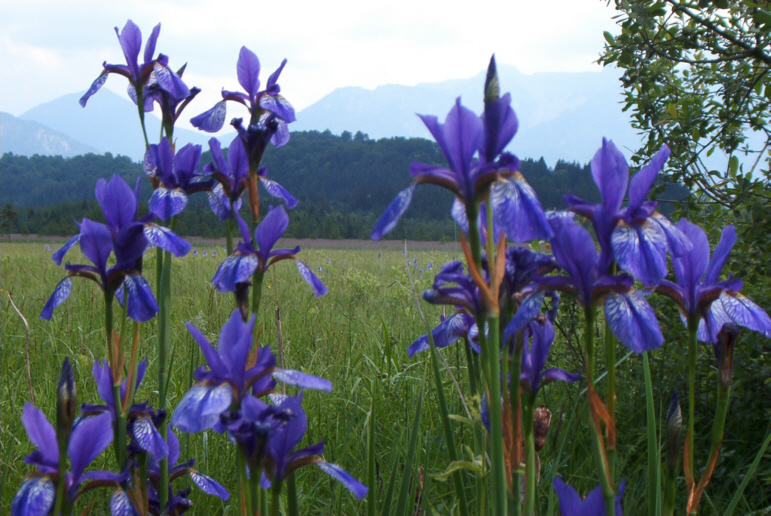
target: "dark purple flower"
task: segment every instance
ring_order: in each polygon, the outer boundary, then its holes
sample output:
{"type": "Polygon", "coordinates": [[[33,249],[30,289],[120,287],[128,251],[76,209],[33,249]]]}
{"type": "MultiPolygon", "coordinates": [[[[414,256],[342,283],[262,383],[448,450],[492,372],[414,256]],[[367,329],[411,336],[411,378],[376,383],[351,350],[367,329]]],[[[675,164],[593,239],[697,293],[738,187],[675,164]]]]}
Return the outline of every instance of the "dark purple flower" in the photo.
{"type": "Polygon", "coordinates": [[[116,295],[122,307],[125,295],[128,302],[128,316],[139,322],[144,322],[152,318],[159,309],[147,281],[141,276],[144,251],[150,243],[180,256],[186,254],[191,246],[170,230],[151,222],[155,217],[152,213],[137,219],[139,180],[134,191],[116,174],[108,183],[102,178],[97,183],[95,194],[108,224],[97,223],[86,218],[79,224],[80,232],[52,255],[52,259],[59,265],[70,248],[79,242],[81,250],[93,265],[64,265],[69,275],[58,284],[41,312],[41,319],[51,319],[54,310],[68,298],[72,289],[71,276],[78,276],[93,280],[105,291],[116,295]],[[111,253],[115,258],[115,265],[107,267],[111,253]]]}
{"type": "MultiPolygon", "coordinates": [[[[185,108],[201,90],[195,87],[190,89],[182,80],[182,75],[187,65],[185,64],[179,71],[175,72],[168,68],[160,68],[150,77],[150,81],[145,89],[145,111],[152,111],[152,103],[157,102],[161,110],[162,125],[166,128],[172,128],[185,108]],[[169,79],[158,81],[158,73],[170,74],[169,79]],[[162,82],[168,86],[160,86],[162,82]],[[147,109],[149,101],[151,109],[147,109]]],[[[129,94],[136,103],[136,93],[130,85],[129,94]]]]}
{"type": "MultiPolygon", "coordinates": [[[[517,131],[518,122],[511,105],[511,98],[508,93],[502,97],[486,100],[484,114],[480,117],[462,105],[459,97],[442,125],[435,116],[418,115],[432,134],[447,161],[449,168],[417,163],[412,163],[410,169],[414,183],[398,194],[379,219],[371,235],[372,239],[379,240],[394,228],[409,206],[416,186],[423,183],[435,184],[453,192],[457,196],[452,212],[454,220],[462,227],[467,224],[466,208],[489,197],[495,219],[500,227],[511,240],[518,242],[551,237],[551,230],[535,193],[518,170],[520,161],[514,156],[503,151],[517,131]]],[[[491,63],[492,76],[496,76],[494,59],[491,63]]]]}
{"type": "MultiPolygon", "coordinates": [[[[292,471],[298,467],[312,463],[340,482],[359,500],[363,499],[368,493],[368,488],[339,466],[324,461],[321,456],[324,450],[323,441],[298,451],[293,451],[303,438],[307,428],[307,418],[302,407],[302,393],[296,397],[277,395],[272,396],[275,406],[269,418],[266,418],[267,428],[267,443],[265,453],[265,475],[263,479],[263,484],[266,488],[271,486],[273,482],[282,483],[292,471]]],[[[269,410],[267,404],[263,410],[269,410]]]]}
{"type": "MultiPolygon", "coordinates": [[[[246,106],[251,116],[250,125],[256,124],[266,112],[272,113],[278,122],[284,126],[296,120],[294,108],[289,103],[280,93],[280,87],[277,82],[280,74],[287,61],[283,61],[279,67],[269,78],[265,90],[260,90],[260,62],[256,55],[244,46],[240,51],[237,67],[238,80],[244,91],[237,92],[222,90],[222,100],[210,110],[191,119],[191,123],[196,127],[207,132],[217,132],[223,127],[226,115],[226,101],[234,101],[246,106]]],[[[278,147],[280,143],[274,142],[278,147]]]]}
{"type": "Polygon", "coordinates": [[[576,382],[581,376],[577,374],[571,374],[559,368],[551,368],[544,371],[546,361],[555,336],[554,327],[549,319],[534,320],[528,327],[531,338],[531,345],[526,344],[523,350],[520,380],[534,397],[543,385],[555,380],[566,382],[576,382]]]}
{"type": "Polygon", "coordinates": [[[692,245],[691,251],[681,256],[672,259],[677,283],[663,280],[656,291],[668,296],[676,302],[684,323],[698,318],[698,339],[703,342],[716,343],[718,334],[725,323],[733,323],[760,333],[767,337],[771,337],[771,319],[763,309],[740,293],[743,286],[742,280],[729,276],[728,280],[718,281],[719,277],[737,237],[734,226],[730,225],[724,228],[720,239],[711,258],[709,244],[705,232],[697,225],[682,218],[677,225],[678,229],[683,232],[692,245]]]}
{"type": "Polygon", "coordinates": [[[253,239],[246,224],[236,211],[236,219],[239,225],[243,239],[237,246],[233,254],[223,261],[212,280],[213,285],[221,292],[235,292],[238,284],[243,284],[249,282],[255,272],[265,273],[269,266],[280,260],[290,259],[294,260],[303,279],[313,288],[314,294],[319,297],[324,295],[329,291],[307,265],[294,256],[301,250],[299,246],[292,249],[273,249],[276,244],[286,230],[289,220],[287,213],[283,206],[271,209],[255,230],[253,239]]]}
{"type": "MultiPolygon", "coordinates": [[[[166,417],[165,411],[156,411],[147,403],[132,404],[126,417],[127,435],[133,439],[130,446],[135,445],[143,452],[151,452],[157,459],[162,459],[168,456],[168,449],[166,444],[157,428],[166,417]]],[[[99,405],[83,404],[81,409],[86,417],[91,417],[96,414],[109,413],[114,425],[117,420],[117,413],[113,387],[113,373],[106,360],[101,365],[97,360],[92,367],[92,371],[97,387],[97,392],[106,405],[99,405]]],[[[136,377],[133,388],[135,393],[143,379],[146,369],[146,360],[142,360],[138,365],[136,377]]],[[[120,388],[121,399],[125,399],[127,386],[126,380],[122,380],[120,388]]]]}
{"type": "Polygon", "coordinates": [[[567,276],[538,276],[533,279],[541,288],[525,299],[505,331],[509,335],[524,328],[540,310],[540,297],[543,289],[563,291],[575,296],[585,310],[593,310],[603,299],[605,316],[611,330],[621,343],[631,350],[639,353],[658,348],[664,341],[655,314],[644,293],[633,288],[633,278],[626,274],[612,276],[607,274],[607,269],[602,267],[594,242],[589,232],[568,216],[556,214],[549,219],[555,236],[550,242],[558,265],[566,272],[567,276]]]}
{"type": "MultiPolygon", "coordinates": [[[[459,311],[446,318],[442,317],[441,323],[435,328],[431,332],[435,347],[440,348],[448,346],[454,343],[463,337],[469,337],[472,328],[475,328],[475,322],[473,317],[464,311],[459,311]]],[[[425,334],[420,337],[406,349],[410,358],[416,353],[430,349],[429,336],[425,334]]],[[[481,352],[478,345],[469,338],[470,343],[477,353],[481,352]]]]}
{"type": "Polygon", "coordinates": [[[622,269],[630,272],[647,286],[658,284],[667,275],[667,251],[676,257],[690,250],[690,244],[683,234],[664,216],[656,211],[657,203],[645,199],[670,152],[666,145],[629,181],[629,170],[623,155],[610,140],[603,139],[603,144],[592,160],[592,174],[602,196],[602,203],[598,205],[588,203],[570,194],[564,198],[572,210],[592,220],[602,249],[600,267],[606,271],[614,259],[622,269]],[[629,205],[622,209],[622,204],[628,187],[629,205]]]}
{"type": "MultiPolygon", "coordinates": [[[[127,78],[129,82],[129,94],[134,102],[137,103],[136,91],[143,91],[151,84],[156,84],[160,88],[179,97],[181,88],[187,89],[176,74],[168,68],[168,58],[161,53],[153,60],[156,43],[160,30],[160,24],[156,25],[146,43],[144,53],[144,62],[141,66],[138,62],[139,53],[142,45],[142,37],[140,29],[129,19],[121,32],[117,27],[114,27],[126,60],[126,65],[103,64],[104,70],[80,99],[81,106],[85,107],[88,99],[100,89],[106,81],[109,74],[118,74],[127,78]]],[[[145,111],[151,111],[153,99],[145,97],[143,101],[145,111]]]]}
{"type": "Polygon", "coordinates": [[[68,442],[67,451],[71,471],[59,472],[59,449],[55,430],[42,412],[31,403],[26,403],[22,416],[22,422],[30,440],[38,449],[25,458],[25,462],[38,468],[37,473],[30,475],[23,483],[12,502],[11,515],[34,515],[47,514],[52,510],[58,481],[66,482],[66,493],[71,504],[80,496],[79,489],[84,481],[97,480],[116,483],[124,478],[120,475],[104,471],[94,471],[84,474],[85,469],[111,442],[114,437],[109,414],[104,414],[83,421],[75,426],[68,442]]]}
{"type": "Polygon", "coordinates": [[[234,406],[238,406],[250,389],[260,392],[272,390],[275,384],[271,378],[287,384],[309,389],[317,389],[330,392],[333,386],[329,381],[307,374],[296,371],[276,368],[274,355],[267,346],[259,349],[255,364],[249,365],[247,359],[252,348],[254,315],[247,322],[243,321],[239,310],[235,310],[221,331],[217,349],[212,346],[203,334],[190,324],[186,323],[188,329],[198,344],[209,367],[201,366],[195,373],[196,384],[184,395],[173,415],[172,424],[185,432],[192,433],[212,428],[218,431],[225,431],[220,424],[220,416],[234,406]]]}
{"type": "Polygon", "coordinates": [[[213,182],[209,179],[202,178],[198,173],[201,151],[201,145],[187,144],[174,154],[168,139],[164,137],[159,145],[150,145],[145,153],[144,168],[156,188],[148,202],[148,207],[152,213],[163,220],[167,220],[183,211],[187,204],[189,195],[196,192],[210,190],[213,182]]]}
{"type": "MultiPolygon", "coordinates": [[[[559,477],[553,478],[553,484],[558,497],[560,508],[560,513],[564,516],[605,516],[606,512],[601,487],[597,487],[582,500],[576,491],[568,485],[559,477]]],[[[616,516],[622,516],[622,510],[620,501],[623,495],[625,488],[625,479],[618,487],[618,493],[616,496],[616,516]]]]}

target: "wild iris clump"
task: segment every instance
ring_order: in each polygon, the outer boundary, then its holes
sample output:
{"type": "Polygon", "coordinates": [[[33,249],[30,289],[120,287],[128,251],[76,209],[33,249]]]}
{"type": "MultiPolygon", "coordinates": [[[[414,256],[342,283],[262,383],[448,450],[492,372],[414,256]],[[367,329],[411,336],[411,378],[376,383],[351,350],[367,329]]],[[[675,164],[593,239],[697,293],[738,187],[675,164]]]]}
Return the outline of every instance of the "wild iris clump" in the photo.
{"type": "MultiPolygon", "coordinates": [[[[441,319],[404,349],[408,358],[427,356],[426,369],[433,377],[442,435],[429,436],[446,461],[446,473],[428,476],[418,464],[422,395],[412,422],[404,461],[397,460],[388,479],[376,460],[378,439],[375,401],[381,378],[399,365],[384,321],[386,372],[372,373],[370,410],[360,455],[366,458],[367,486],[347,472],[341,459],[325,456],[325,445],[310,422],[315,400],[332,392],[333,383],[315,374],[316,362],[285,367],[278,313],[278,343],[261,341],[263,295],[276,283],[276,269],[293,261],[314,304],[329,292],[331,258],[325,267],[298,259],[302,249],[278,247],[298,199],[269,177],[261,161],[268,145],[286,145],[295,113],[278,83],[285,59],[262,85],[258,55],[243,46],[235,64],[240,91],[222,90],[222,101],[190,120],[199,129],[213,133],[224,127],[227,102],[240,104],[248,116],[230,121],[236,132],[225,157],[220,140],[209,140],[213,162],[200,167],[201,146],[177,143],[173,126],[200,90],[183,82],[185,64],[174,71],[167,55],[154,53],[161,25],[152,29],[140,66],[141,30],[130,20],[117,34],[127,64],[107,65],[80,101],[84,107],[111,74],[126,76],[147,145],[143,168],[154,190],[140,216],[139,183],[131,187],[117,176],[99,181],[94,190],[107,222],[79,221],[76,235],[51,256],[58,266],[76,244],[89,263],[64,265],[66,275],[55,287],[39,316],[49,320],[71,294],[76,276],[97,283],[105,352],[92,363],[92,387],[101,401],[77,406],[77,380],[67,358],[58,383],[56,425],[30,402],[20,418],[35,450],[24,460],[33,467],[14,496],[11,514],[70,514],[81,511],[81,495],[99,487],[112,515],[178,514],[195,511],[190,488],[232,503],[229,511],[244,514],[298,514],[301,490],[296,477],[313,464],[366,506],[367,515],[409,512],[408,499],[429,512],[460,514],[543,514],[538,485],[547,465],[551,474],[540,488],[553,490],[561,514],[622,514],[627,480],[637,472],[626,470],[619,452],[629,445],[616,429],[617,343],[643,358],[648,426],[648,508],[650,514],[697,513],[719,459],[734,373],[733,354],[740,326],[771,338],[771,320],[763,309],[743,295],[741,279],[720,277],[737,235],[730,225],[712,252],[704,230],[684,219],[673,224],[647,196],[671,151],[665,146],[633,176],[614,142],[604,139],[590,166],[602,200],[596,205],[569,194],[567,212],[546,212],[519,169],[519,159],[506,150],[520,127],[509,93],[501,95],[495,60],[491,60],[483,90],[484,111],[477,115],[458,98],[443,121],[432,115],[419,115],[446,160],[446,166],[412,163],[412,183],[399,193],[376,224],[371,237],[378,241],[397,226],[418,186],[431,183],[451,191],[456,198],[450,214],[459,227],[463,257],[441,265],[405,257],[407,274],[435,274],[422,299],[443,309],[441,319]],[[175,232],[177,217],[196,193],[206,192],[211,209],[225,225],[226,253],[210,280],[212,298],[229,306],[225,324],[214,324],[213,316],[185,323],[192,367],[183,390],[170,394],[171,306],[174,295],[174,260],[199,253],[175,232]],[[570,486],[582,457],[570,457],[558,465],[540,462],[553,414],[536,402],[555,380],[587,397],[581,440],[588,441],[595,470],[587,495],[570,486]],[[686,341],[688,364],[687,410],[682,410],[676,390],[663,421],[656,422],[648,353],[656,353],[666,339],[686,341]],[[711,433],[694,423],[698,341],[713,345],[717,395],[711,433]],[[190,434],[218,434],[231,445],[236,485],[228,489],[204,469],[217,457],[188,457],[190,434]],[[563,345],[561,320],[566,299],[580,310],[582,372],[554,366],[553,351],[563,345]],[[444,358],[456,343],[465,362],[463,382],[451,378],[466,415],[450,414],[444,358]],[[686,331],[664,337],[649,298],[662,295],[673,301],[686,331]],[[440,507],[424,501],[424,488],[450,479],[453,493],[440,507]],[[163,133],[157,143],[149,143],[143,117],[157,105],[161,112],[163,133]],[[708,433],[711,440],[707,465],[696,464],[696,439],[708,433]],[[152,324],[155,350],[150,357],[142,356],[142,324],[152,324]],[[278,203],[260,220],[260,186],[278,203]],[[665,468],[661,464],[657,426],[665,426],[665,468]],[[157,392],[157,399],[138,399],[142,383],[157,392]],[[154,267],[144,267],[148,253],[155,252],[154,267]],[[152,362],[158,377],[145,377],[152,362]],[[682,463],[685,489],[678,482],[682,463]],[[110,460],[97,459],[109,448],[110,460]]],[[[325,431],[324,420],[340,415],[318,414],[324,438],[344,435],[325,431]]]]}

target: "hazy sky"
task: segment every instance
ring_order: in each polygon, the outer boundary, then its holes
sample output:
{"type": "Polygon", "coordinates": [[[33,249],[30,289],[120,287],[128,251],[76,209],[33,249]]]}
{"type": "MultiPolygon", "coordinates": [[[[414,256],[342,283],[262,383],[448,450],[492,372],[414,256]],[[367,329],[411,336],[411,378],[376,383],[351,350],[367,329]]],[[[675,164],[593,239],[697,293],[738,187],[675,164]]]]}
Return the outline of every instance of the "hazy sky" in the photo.
{"type": "MultiPolygon", "coordinates": [[[[299,112],[337,87],[355,85],[370,88],[383,84],[412,84],[470,77],[482,70],[494,51],[499,62],[514,65],[524,72],[600,70],[595,62],[604,42],[602,31],[617,32],[606,0],[513,0],[462,2],[450,0],[326,1],[281,0],[276,2],[231,0],[167,0],[120,2],[85,0],[0,0],[0,110],[16,115],[65,94],[85,90],[100,72],[102,62],[125,63],[113,26],[121,28],[130,17],[147,37],[156,23],[163,23],[155,52],[167,54],[174,70],[186,62],[185,83],[204,90],[188,109],[190,116],[209,108],[219,97],[220,88],[239,89],[235,71],[239,48],[245,44],[261,58],[263,84],[285,56],[289,60],[280,80],[282,91],[299,112]]],[[[105,87],[125,95],[126,79],[112,74],[105,87]]]]}

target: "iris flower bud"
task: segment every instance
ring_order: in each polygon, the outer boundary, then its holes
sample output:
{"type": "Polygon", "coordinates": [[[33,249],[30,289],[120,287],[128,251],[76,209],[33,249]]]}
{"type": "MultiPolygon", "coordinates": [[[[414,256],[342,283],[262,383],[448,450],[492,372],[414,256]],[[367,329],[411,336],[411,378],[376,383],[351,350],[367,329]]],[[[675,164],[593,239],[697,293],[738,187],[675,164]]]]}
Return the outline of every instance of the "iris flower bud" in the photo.
{"type": "Polygon", "coordinates": [[[669,408],[667,412],[665,429],[666,433],[666,462],[670,473],[674,474],[679,466],[679,458],[680,434],[683,422],[681,408],[679,402],[678,393],[674,389],[669,408]]]}
{"type": "Polygon", "coordinates": [[[77,394],[73,370],[69,360],[69,358],[65,358],[60,375],[57,388],[57,436],[60,443],[64,443],[65,449],[70,437],[72,431],[73,423],[78,411],[77,402],[77,394]]]}

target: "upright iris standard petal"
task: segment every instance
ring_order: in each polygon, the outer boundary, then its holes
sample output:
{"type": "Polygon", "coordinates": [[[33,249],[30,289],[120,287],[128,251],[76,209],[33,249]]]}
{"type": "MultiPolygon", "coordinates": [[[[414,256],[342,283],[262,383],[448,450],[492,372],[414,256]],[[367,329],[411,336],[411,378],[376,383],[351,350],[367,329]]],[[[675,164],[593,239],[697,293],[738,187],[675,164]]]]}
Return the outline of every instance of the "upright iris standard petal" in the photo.
{"type": "Polygon", "coordinates": [[[655,181],[659,172],[663,167],[671,152],[668,146],[663,145],[661,149],[654,155],[650,162],[640,169],[631,180],[629,190],[629,204],[631,208],[639,208],[643,203],[655,181]]]}
{"type": "Polygon", "coordinates": [[[37,447],[42,455],[42,459],[48,464],[54,466],[58,465],[59,457],[59,451],[56,438],[56,432],[40,409],[36,408],[32,403],[27,402],[24,407],[21,419],[30,440],[35,447],[37,447]]]}
{"type": "Polygon", "coordinates": [[[108,224],[114,228],[119,229],[135,221],[137,213],[137,200],[134,193],[125,181],[116,174],[108,182],[103,179],[98,179],[95,194],[104,214],[108,224]]]}
{"type": "Polygon", "coordinates": [[[243,45],[240,50],[239,57],[237,64],[237,75],[239,83],[251,98],[255,97],[259,89],[260,84],[259,80],[260,64],[258,57],[250,50],[243,45]]]}
{"type": "Polygon", "coordinates": [[[283,206],[279,206],[270,210],[263,220],[256,228],[254,234],[254,240],[258,247],[260,254],[263,255],[263,267],[266,267],[267,256],[286,230],[289,223],[289,218],[283,206]]]}
{"type": "Polygon", "coordinates": [[[619,212],[626,192],[629,179],[629,170],[623,155],[612,142],[603,138],[602,147],[595,155],[591,163],[592,175],[601,192],[605,210],[609,213],[614,214],[619,212]]]}
{"type": "Polygon", "coordinates": [[[79,479],[87,466],[111,443],[113,438],[112,421],[110,414],[104,413],[94,417],[88,418],[74,428],[68,446],[68,454],[74,479],[79,479]]]}

